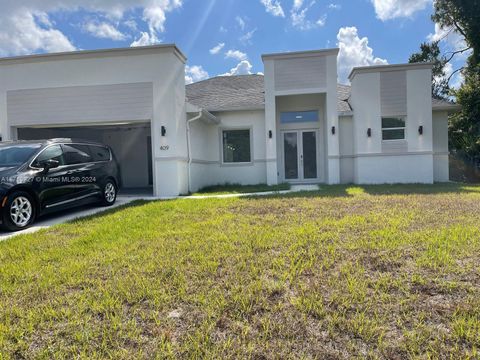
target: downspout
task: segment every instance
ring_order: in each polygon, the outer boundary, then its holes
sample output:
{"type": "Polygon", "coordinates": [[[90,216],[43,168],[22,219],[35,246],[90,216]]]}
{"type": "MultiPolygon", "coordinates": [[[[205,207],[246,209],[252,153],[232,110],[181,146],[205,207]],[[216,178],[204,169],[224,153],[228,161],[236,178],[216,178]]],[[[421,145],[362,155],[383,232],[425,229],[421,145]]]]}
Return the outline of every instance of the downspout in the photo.
{"type": "Polygon", "coordinates": [[[188,162],[188,193],[192,192],[191,191],[191,166],[192,162],[191,145],[191,141],[190,136],[191,134],[190,123],[199,119],[202,117],[202,110],[200,110],[197,116],[194,117],[188,120],[187,121],[187,142],[188,162]]]}

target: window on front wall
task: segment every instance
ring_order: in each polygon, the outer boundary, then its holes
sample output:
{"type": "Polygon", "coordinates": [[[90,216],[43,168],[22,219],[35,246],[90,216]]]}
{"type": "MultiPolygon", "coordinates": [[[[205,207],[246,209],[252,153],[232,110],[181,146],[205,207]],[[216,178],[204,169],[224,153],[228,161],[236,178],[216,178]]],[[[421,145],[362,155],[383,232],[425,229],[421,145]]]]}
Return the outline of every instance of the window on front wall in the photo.
{"type": "Polygon", "coordinates": [[[382,140],[405,140],[406,123],[405,118],[399,117],[382,117],[382,140]]]}
{"type": "Polygon", "coordinates": [[[310,122],[317,122],[319,118],[318,111],[299,111],[295,112],[281,112],[280,117],[280,122],[283,124],[295,123],[310,122]]]}
{"type": "Polygon", "coordinates": [[[246,163],[251,162],[251,153],[250,134],[250,130],[246,129],[242,130],[222,130],[223,150],[223,163],[246,163]]]}

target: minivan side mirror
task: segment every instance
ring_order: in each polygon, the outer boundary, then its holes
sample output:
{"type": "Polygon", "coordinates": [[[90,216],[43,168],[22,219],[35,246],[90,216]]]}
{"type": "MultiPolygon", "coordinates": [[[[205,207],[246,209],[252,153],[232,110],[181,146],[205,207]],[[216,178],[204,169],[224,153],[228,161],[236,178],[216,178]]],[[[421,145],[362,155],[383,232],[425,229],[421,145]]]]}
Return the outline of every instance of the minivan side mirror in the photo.
{"type": "Polygon", "coordinates": [[[59,165],[59,161],[51,159],[40,162],[38,165],[46,172],[51,169],[53,168],[57,168],[59,165]]]}

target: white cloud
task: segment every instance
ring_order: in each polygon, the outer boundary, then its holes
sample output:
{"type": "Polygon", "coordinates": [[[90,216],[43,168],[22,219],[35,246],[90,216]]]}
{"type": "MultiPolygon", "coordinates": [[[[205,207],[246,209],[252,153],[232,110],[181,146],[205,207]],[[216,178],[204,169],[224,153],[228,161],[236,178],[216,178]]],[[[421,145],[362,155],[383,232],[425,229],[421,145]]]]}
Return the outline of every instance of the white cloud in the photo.
{"type": "Polygon", "coordinates": [[[244,53],[238,50],[228,50],[225,54],[225,58],[230,58],[235,59],[240,61],[247,60],[248,58],[247,54],[244,53]]]}
{"type": "Polygon", "coordinates": [[[192,66],[186,66],[185,69],[185,80],[186,84],[191,84],[191,83],[200,81],[209,78],[209,73],[204,70],[202,66],[196,65],[192,66]]]}
{"type": "Polygon", "coordinates": [[[294,9],[300,9],[303,5],[304,0],[294,0],[293,10],[294,9]]]}
{"type": "Polygon", "coordinates": [[[330,3],[328,6],[329,9],[335,10],[339,10],[341,9],[341,5],[340,4],[330,3]]]}
{"type": "Polygon", "coordinates": [[[239,38],[239,40],[243,45],[247,45],[252,43],[252,40],[253,36],[257,30],[257,28],[256,28],[252,30],[243,35],[239,38]]]}
{"type": "Polygon", "coordinates": [[[357,27],[344,27],[339,29],[337,36],[339,50],[338,63],[339,76],[341,82],[346,82],[348,75],[353,67],[359,66],[380,65],[384,65],[388,64],[387,60],[376,57],[374,57],[372,48],[368,46],[368,37],[359,38],[357,27]]]}
{"type": "Polygon", "coordinates": [[[224,74],[220,75],[221,76],[227,76],[244,75],[248,75],[253,73],[251,71],[253,66],[251,64],[248,60],[242,60],[237,66],[233,68],[228,72],[224,74]]]}
{"type": "Polygon", "coordinates": [[[383,21],[404,17],[410,17],[416,12],[425,9],[427,5],[432,3],[432,0],[371,0],[378,18],[383,21]]]}
{"type": "Polygon", "coordinates": [[[277,0],[260,0],[261,2],[265,7],[266,11],[274,16],[279,17],[285,17],[285,14],[283,9],[279,1],[277,0]]]}
{"type": "Polygon", "coordinates": [[[39,51],[53,52],[74,51],[76,48],[68,38],[61,32],[53,28],[51,23],[47,14],[43,12],[34,13],[32,12],[15,11],[0,15],[0,56],[21,55],[28,54],[39,51]]]}
{"type": "Polygon", "coordinates": [[[214,47],[213,48],[209,50],[210,54],[215,55],[217,54],[224,48],[225,44],[226,43],[220,43],[214,47]]]}
{"type": "Polygon", "coordinates": [[[244,30],[246,25],[245,21],[242,17],[238,16],[235,19],[241,30],[244,30]]]}
{"type": "Polygon", "coordinates": [[[306,6],[302,9],[303,4],[303,0],[295,0],[294,5],[290,13],[290,17],[291,21],[293,27],[299,30],[306,31],[319,27],[323,27],[326,23],[327,16],[325,14],[318,19],[319,20],[314,21],[307,19],[307,14],[310,9],[315,3],[315,1],[313,1],[306,6]]]}
{"type": "MultiPolygon", "coordinates": [[[[143,20],[147,23],[149,30],[149,43],[158,40],[158,35],[165,30],[166,14],[181,6],[183,0],[71,0],[67,1],[63,0],[1,0],[0,25],[0,55],[16,55],[40,52],[65,51],[75,50],[75,47],[65,34],[60,31],[50,20],[49,15],[54,12],[75,12],[81,9],[85,11],[95,13],[100,22],[119,22],[127,11],[138,9],[143,10],[143,20]]],[[[146,38],[143,34],[139,34],[145,43],[146,38]]]]}
{"type": "Polygon", "coordinates": [[[160,41],[157,37],[155,33],[151,34],[147,32],[141,32],[141,36],[137,39],[133,41],[130,45],[132,47],[144,46],[153,45],[160,43],[160,41]]]}
{"type": "Polygon", "coordinates": [[[98,23],[90,22],[85,24],[83,29],[95,37],[100,38],[109,39],[119,41],[126,40],[127,36],[121,32],[111,24],[104,22],[98,23]]]}
{"type": "Polygon", "coordinates": [[[129,29],[133,31],[137,31],[138,29],[138,27],[137,22],[133,19],[129,19],[124,22],[124,25],[129,28],[129,29]]]}

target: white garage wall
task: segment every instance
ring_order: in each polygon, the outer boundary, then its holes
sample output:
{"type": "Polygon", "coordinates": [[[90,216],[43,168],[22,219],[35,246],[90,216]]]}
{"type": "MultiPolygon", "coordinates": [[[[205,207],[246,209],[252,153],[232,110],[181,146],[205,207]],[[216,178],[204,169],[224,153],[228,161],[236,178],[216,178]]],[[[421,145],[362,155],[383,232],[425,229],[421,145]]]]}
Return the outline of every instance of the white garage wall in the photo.
{"type": "MultiPolygon", "coordinates": [[[[155,194],[161,196],[177,195],[186,191],[186,180],[187,158],[185,123],[185,108],[184,57],[173,45],[159,45],[154,47],[92,51],[55,55],[47,55],[9,59],[0,59],[0,130],[4,139],[8,140],[12,135],[12,125],[19,122],[24,125],[39,124],[47,119],[57,124],[48,123],[44,125],[62,125],[67,121],[58,116],[54,106],[43,108],[42,120],[35,116],[27,120],[26,115],[17,107],[22,101],[16,96],[20,94],[35,96],[40,93],[53,95],[62,91],[57,88],[68,88],[69,94],[84,92],[87,86],[89,91],[106,96],[105,88],[110,86],[121,94],[124,89],[132,90],[135,85],[140,87],[136,89],[141,93],[134,96],[138,103],[132,104],[132,96],[117,95],[115,102],[110,97],[105,107],[92,108],[90,113],[84,106],[86,122],[105,120],[108,114],[108,120],[122,120],[126,117],[139,117],[151,113],[151,117],[140,120],[152,122],[152,141],[153,149],[155,194]],[[12,100],[12,110],[8,111],[7,92],[12,100]],[[165,126],[168,131],[165,137],[161,137],[161,126],[165,126]],[[152,94],[146,94],[146,85],[137,85],[148,83],[152,94]],[[151,111],[144,106],[151,99],[151,111]],[[115,112],[111,107],[117,107],[125,111],[115,112]],[[128,113],[128,107],[133,113],[128,113]]],[[[75,115],[67,120],[82,122],[78,113],[84,111],[78,108],[75,115]]],[[[63,111],[63,116],[68,117],[68,111],[63,111]]]]}

